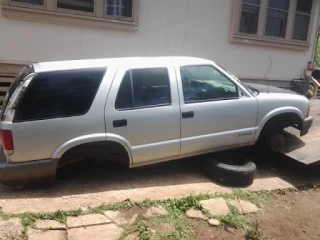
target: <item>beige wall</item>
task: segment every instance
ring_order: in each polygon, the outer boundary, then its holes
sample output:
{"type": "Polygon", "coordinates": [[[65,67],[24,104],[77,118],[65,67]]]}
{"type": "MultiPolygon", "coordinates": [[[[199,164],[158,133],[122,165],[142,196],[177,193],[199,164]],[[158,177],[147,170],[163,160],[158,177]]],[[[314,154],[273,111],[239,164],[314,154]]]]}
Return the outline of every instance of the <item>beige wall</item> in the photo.
{"type": "Polygon", "coordinates": [[[267,77],[270,79],[289,80],[300,76],[303,68],[312,57],[319,12],[319,0],[316,0],[316,16],[312,28],[312,45],[308,51],[300,51],[241,44],[229,42],[232,8],[232,0],[140,0],[140,24],[137,31],[106,29],[102,30],[63,25],[56,25],[44,23],[13,20],[0,16],[0,61],[30,62],[73,59],[133,56],[180,55],[187,55],[207,58],[216,61],[239,77],[251,79],[263,78],[269,66],[268,54],[273,59],[273,65],[267,77]]]}

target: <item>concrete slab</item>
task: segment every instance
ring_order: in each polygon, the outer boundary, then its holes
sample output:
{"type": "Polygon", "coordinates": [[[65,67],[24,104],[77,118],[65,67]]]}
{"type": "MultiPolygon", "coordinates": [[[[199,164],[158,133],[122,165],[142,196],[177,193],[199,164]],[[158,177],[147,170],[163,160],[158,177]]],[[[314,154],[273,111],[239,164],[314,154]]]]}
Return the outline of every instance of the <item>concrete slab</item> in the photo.
{"type": "Polygon", "coordinates": [[[111,223],[111,220],[106,217],[106,216],[99,214],[87,214],[89,215],[84,215],[76,217],[68,217],[67,220],[67,227],[69,228],[73,228],[87,226],[97,225],[111,223]]]}
{"type": "Polygon", "coordinates": [[[190,218],[196,219],[207,220],[208,218],[204,215],[203,214],[201,211],[193,209],[188,209],[190,210],[186,211],[186,216],[190,218]]]}
{"type": "Polygon", "coordinates": [[[23,227],[20,219],[16,218],[13,218],[8,220],[4,220],[0,218],[0,239],[17,239],[22,233],[23,227]]]}
{"type": "Polygon", "coordinates": [[[57,221],[51,220],[36,220],[35,225],[37,229],[42,229],[59,230],[65,230],[67,229],[66,225],[61,223],[57,221]]]}
{"type": "Polygon", "coordinates": [[[28,231],[28,240],[67,240],[67,236],[65,231],[55,230],[45,231],[30,229],[28,231]]]}
{"type": "Polygon", "coordinates": [[[246,214],[255,212],[259,211],[259,208],[255,205],[250,202],[242,200],[229,200],[228,203],[235,207],[240,213],[241,214],[246,214]]]}
{"type": "Polygon", "coordinates": [[[212,199],[200,201],[200,205],[206,210],[213,216],[224,216],[229,214],[230,212],[228,207],[224,199],[222,198],[214,198],[216,199],[212,199]]]}
{"type": "Polygon", "coordinates": [[[119,240],[123,231],[124,230],[120,228],[114,224],[105,224],[107,225],[102,225],[94,226],[83,228],[77,228],[69,229],[68,232],[68,240],[87,240],[91,239],[98,240],[107,240],[105,239],[112,240],[119,240]]]}

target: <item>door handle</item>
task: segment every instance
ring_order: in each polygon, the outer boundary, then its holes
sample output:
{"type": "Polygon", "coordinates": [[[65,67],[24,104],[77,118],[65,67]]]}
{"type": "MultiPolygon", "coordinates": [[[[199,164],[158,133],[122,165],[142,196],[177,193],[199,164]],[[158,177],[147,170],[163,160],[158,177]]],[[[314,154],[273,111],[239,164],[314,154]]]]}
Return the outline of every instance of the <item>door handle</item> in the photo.
{"type": "Polygon", "coordinates": [[[190,112],[183,112],[182,115],[183,120],[184,119],[189,118],[193,118],[194,116],[194,112],[192,111],[188,111],[190,112]]]}
{"type": "Polygon", "coordinates": [[[121,119],[123,120],[114,120],[113,122],[113,126],[114,128],[123,127],[127,126],[127,120],[125,119],[121,119]]]}

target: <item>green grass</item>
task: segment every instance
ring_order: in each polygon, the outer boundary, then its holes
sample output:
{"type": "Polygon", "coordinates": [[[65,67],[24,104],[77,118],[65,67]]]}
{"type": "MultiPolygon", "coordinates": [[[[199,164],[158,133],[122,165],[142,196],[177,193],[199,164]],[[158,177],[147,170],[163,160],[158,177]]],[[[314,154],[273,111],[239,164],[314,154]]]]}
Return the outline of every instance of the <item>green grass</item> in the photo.
{"type": "Polygon", "coordinates": [[[260,227],[257,221],[255,221],[255,222],[246,228],[245,232],[245,236],[247,240],[266,240],[260,227]]]}

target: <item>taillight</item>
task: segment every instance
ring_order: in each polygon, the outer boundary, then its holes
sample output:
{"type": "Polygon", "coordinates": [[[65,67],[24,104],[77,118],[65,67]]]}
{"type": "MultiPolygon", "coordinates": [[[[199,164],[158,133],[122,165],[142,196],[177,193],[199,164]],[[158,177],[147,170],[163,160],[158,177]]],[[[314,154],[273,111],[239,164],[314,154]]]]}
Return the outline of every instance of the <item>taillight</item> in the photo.
{"type": "Polygon", "coordinates": [[[9,130],[0,130],[1,139],[3,148],[6,154],[9,155],[13,154],[14,147],[13,144],[13,139],[12,132],[9,130]]]}

